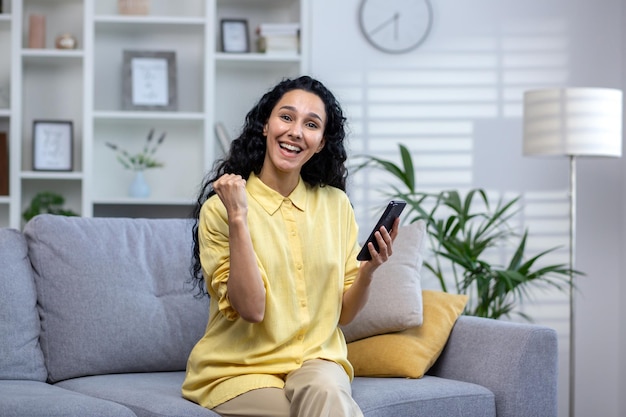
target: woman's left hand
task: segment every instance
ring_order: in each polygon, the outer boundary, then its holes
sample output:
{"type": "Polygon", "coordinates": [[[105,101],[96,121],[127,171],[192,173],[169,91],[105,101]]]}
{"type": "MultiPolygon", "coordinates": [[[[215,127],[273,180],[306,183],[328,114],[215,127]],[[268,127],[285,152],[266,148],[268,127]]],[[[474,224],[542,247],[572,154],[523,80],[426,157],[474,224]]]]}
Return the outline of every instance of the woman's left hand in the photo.
{"type": "Polygon", "coordinates": [[[371,256],[371,260],[362,262],[361,264],[361,268],[365,268],[371,273],[381,265],[387,261],[393,252],[393,243],[398,233],[400,219],[396,218],[392,226],[391,232],[387,231],[385,227],[381,227],[381,229],[374,234],[379,248],[377,252],[372,242],[368,244],[368,249],[371,256]]]}
{"type": "Polygon", "coordinates": [[[393,243],[398,234],[399,222],[399,217],[394,222],[392,226],[391,232],[389,232],[383,227],[375,233],[376,240],[379,247],[377,252],[372,242],[367,245],[372,259],[368,261],[361,261],[358,274],[352,286],[343,294],[342,307],[339,323],[344,325],[352,321],[365,304],[369,296],[369,290],[372,280],[374,271],[381,265],[387,261],[393,252],[393,243]]]}

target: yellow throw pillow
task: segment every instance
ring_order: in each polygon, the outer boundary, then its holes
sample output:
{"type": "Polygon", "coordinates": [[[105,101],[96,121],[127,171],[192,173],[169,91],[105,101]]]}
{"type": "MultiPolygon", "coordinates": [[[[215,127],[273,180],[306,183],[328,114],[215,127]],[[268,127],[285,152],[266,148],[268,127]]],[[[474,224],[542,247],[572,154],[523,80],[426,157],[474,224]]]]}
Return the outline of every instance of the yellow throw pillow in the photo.
{"type": "Polygon", "coordinates": [[[435,362],[441,353],[447,341],[451,331],[457,319],[462,313],[468,300],[468,296],[428,290],[424,290],[422,294],[423,310],[423,324],[419,327],[413,327],[400,332],[374,336],[356,341],[348,344],[348,358],[354,368],[356,376],[421,378],[435,362]]]}

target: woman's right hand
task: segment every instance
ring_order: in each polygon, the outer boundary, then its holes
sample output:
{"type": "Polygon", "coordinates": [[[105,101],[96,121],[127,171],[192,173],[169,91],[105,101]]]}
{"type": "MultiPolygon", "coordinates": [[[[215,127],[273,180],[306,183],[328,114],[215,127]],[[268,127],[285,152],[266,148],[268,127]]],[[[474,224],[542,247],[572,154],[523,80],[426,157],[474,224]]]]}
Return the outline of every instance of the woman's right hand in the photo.
{"type": "Polygon", "coordinates": [[[246,189],[246,180],[239,175],[233,174],[224,174],[213,183],[213,188],[226,208],[229,220],[233,220],[239,216],[246,216],[248,207],[246,189]]]}

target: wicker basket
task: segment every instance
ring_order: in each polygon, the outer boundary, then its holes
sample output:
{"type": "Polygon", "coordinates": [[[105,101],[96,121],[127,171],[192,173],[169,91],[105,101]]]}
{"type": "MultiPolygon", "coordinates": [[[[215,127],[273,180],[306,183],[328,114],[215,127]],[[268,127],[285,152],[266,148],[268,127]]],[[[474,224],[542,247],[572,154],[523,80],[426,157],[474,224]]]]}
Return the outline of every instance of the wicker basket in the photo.
{"type": "Polygon", "coordinates": [[[118,13],[125,15],[147,15],[149,12],[150,4],[150,0],[118,0],[118,13]]]}

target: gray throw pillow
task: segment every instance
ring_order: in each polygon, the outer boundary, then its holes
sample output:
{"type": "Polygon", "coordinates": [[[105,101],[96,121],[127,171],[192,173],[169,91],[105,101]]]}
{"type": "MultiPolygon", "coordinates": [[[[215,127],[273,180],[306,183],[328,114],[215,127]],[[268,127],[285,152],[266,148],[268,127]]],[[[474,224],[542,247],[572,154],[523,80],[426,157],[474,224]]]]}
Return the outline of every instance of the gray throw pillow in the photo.
{"type": "Polygon", "coordinates": [[[422,249],[425,232],[425,224],[423,220],[400,227],[393,248],[393,255],[374,272],[374,277],[371,284],[369,300],[363,309],[351,323],[341,327],[347,342],[357,340],[376,335],[400,331],[421,325],[423,320],[422,292],[421,287],[421,269],[423,261],[422,249]]]}
{"type": "Polygon", "coordinates": [[[40,325],[38,313],[36,307],[36,291],[25,238],[18,230],[5,228],[0,230],[0,379],[46,381],[47,374],[41,349],[39,343],[40,325]]]}
{"type": "Polygon", "coordinates": [[[28,242],[37,287],[39,312],[42,321],[41,344],[50,379],[54,382],[79,376],[115,373],[173,371],[184,370],[191,349],[204,332],[208,317],[208,298],[196,299],[189,283],[191,254],[191,221],[181,219],[85,218],[41,215],[32,219],[25,227],[24,232],[28,242]]]}

